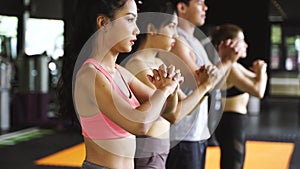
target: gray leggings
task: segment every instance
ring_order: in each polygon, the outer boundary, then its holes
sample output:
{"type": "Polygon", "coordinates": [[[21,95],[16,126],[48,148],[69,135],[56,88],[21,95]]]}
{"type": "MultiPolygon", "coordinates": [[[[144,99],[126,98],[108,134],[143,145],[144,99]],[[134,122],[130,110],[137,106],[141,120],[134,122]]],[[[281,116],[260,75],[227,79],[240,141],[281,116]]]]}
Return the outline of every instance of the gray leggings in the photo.
{"type": "Polygon", "coordinates": [[[82,165],[81,169],[109,169],[109,168],[98,165],[87,161],[84,161],[82,165]]]}
{"type": "Polygon", "coordinates": [[[170,145],[170,143],[168,139],[162,139],[146,136],[137,136],[136,141],[136,152],[134,161],[135,167],[135,169],[165,169],[165,164],[167,156],[169,151],[170,145]]]}

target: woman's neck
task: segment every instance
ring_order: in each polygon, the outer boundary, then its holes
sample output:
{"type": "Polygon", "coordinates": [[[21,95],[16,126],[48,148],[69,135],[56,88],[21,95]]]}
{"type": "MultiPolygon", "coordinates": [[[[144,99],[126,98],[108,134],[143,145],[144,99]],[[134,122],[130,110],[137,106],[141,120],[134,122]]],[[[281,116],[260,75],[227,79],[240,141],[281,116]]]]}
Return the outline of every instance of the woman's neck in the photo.
{"type": "Polygon", "coordinates": [[[143,53],[143,54],[146,58],[147,59],[151,59],[155,58],[159,50],[155,48],[152,44],[153,43],[148,41],[150,41],[147,37],[147,40],[139,46],[138,51],[143,53]]]}
{"type": "Polygon", "coordinates": [[[159,51],[159,50],[152,48],[144,46],[145,47],[139,48],[138,52],[141,54],[141,53],[143,54],[139,56],[141,56],[145,57],[143,58],[149,60],[154,60],[157,55],[159,51]]]}
{"type": "Polygon", "coordinates": [[[104,67],[105,70],[111,73],[117,72],[116,71],[116,62],[118,54],[119,53],[115,54],[112,54],[110,51],[109,53],[102,57],[99,55],[93,58],[96,60],[100,63],[102,67],[104,67]]]}

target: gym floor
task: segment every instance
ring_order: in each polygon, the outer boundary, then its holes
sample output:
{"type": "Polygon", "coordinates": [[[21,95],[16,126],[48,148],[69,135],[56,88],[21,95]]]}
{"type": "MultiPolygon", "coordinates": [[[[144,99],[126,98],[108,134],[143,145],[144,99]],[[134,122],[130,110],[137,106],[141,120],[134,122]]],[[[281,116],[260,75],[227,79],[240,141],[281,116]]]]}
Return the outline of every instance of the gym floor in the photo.
{"type": "MultiPolygon", "coordinates": [[[[28,130],[33,131],[40,131],[26,137],[24,136],[18,139],[14,139],[11,135],[19,132],[17,131],[0,134],[0,160],[1,168],[6,169],[76,169],[69,167],[39,166],[34,164],[35,159],[36,160],[54,153],[82,142],[82,137],[79,130],[77,129],[66,127],[48,127],[32,126],[24,129],[20,129],[20,131],[24,131],[28,130]],[[9,141],[5,138],[12,137],[9,141]]],[[[290,169],[300,169],[300,107],[300,98],[277,98],[267,98],[261,101],[261,111],[256,114],[249,114],[249,124],[247,134],[248,140],[285,142],[291,142],[295,143],[294,153],[293,154],[290,163],[290,169]]]]}

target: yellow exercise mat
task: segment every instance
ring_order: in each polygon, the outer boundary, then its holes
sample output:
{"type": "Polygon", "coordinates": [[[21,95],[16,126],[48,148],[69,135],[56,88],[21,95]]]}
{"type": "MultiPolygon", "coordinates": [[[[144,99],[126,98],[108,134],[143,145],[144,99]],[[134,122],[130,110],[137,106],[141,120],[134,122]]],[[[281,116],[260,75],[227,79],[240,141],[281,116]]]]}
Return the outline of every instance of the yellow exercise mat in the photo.
{"type": "MultiPolygon", "coordinates": [[[[246,146],[246,153],[245,160],[244,169],[288,169],[289,167],[290,159],[294,149],[294,144],[292,143],[280,142],[273,142],[251,141],[247,141],[246,146]]],[[[216,147],[209,147],[207,151],[206,161],[206,165],[205,169],[220,169],[220,150],[218,146],[214,146],[216,147]]]]}
{"type": "MultiPolygon", "coordinates": [[[[288,169],[289,165],[290,158],[292,154],[294,147],[294,143],[273,142],[251,141],[247,141],[246,146],[246,150],[245,169],[288,169]]],[[[84,159],[85,155],[85,148],[83,143],[71,147],[53,154],[35,161],[35,164],[40,165],[54,166],[75,167],[80,167],[84,159]]],[[[206,169],[219,169],[220,153],[219,147],[208,147],[207,151],[206,164],[206,169]]]]}

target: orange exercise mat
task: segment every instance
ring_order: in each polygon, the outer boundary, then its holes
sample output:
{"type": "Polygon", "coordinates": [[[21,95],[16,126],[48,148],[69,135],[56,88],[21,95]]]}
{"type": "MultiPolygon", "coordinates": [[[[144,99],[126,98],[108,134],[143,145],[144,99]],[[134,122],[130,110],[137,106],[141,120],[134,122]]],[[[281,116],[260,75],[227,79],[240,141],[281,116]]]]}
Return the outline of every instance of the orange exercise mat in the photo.
{"type": "MultiPolygon", "coordinates": [[[[246,146],[246,153],[245,160],[244,169],[288,169],[290,160],[292,154],[294,149],[294,144],[292,143],[280,142],[273,142],[251,141],[247,141],[246,146]]],[[[220,150],[218,146],[214,147],[209,147],[207,153],[206,161],[206,165],[205,169],[220,169],[219,165],[220,161],[220,150]]]]}
{"type": "MultiPolygon", "coordinates": [[[[276,142],[249,141],[247,141],[246,146],[246,150],[245,169],[289,169],[289,163],[294,147],[294,143],[276,142]]],[[[83,143],[71,147],[63,150],[48,156],[35,161],[35,164],[40,165],[55,166],[76,167],[80,167],[84,159],[85,155],[85,148],[83,143]]],[[[206,164],[206,169],[219,169],[220,152],[219,147],[208,147],[207,151],[206,164]]]]}

